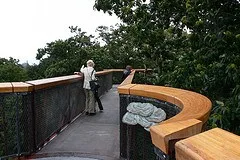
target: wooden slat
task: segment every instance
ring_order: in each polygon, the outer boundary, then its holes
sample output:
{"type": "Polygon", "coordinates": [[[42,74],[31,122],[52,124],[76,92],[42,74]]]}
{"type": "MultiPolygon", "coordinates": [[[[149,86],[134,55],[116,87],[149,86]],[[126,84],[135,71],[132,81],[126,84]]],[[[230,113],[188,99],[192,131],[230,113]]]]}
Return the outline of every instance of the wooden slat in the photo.
{"type": "MultiPolygon", "coordinates": [[[[175,116],[169,119],[168,122],[178,121],[179,120],[192,119],[192,118],[200,120],[204,123],[207,121],[211,111],[212,105],[211,101],[206,97],[200,94],[193,92],[189,92],[176,96],[175,98],[181,101],[184,107],[183,108],[181,112],[175,116]]],[[[165,123],[167,123],[166,121],[165,123]]]]}
{"type": "Polygon", "coordinates": [[[33,85],[28,84],[23,82],[12,82],[13,90],[13,92],[29,92],[33,91],[33,87],[34,89],[33,85]]]}
{"type": "Polygon", "coordinates": [[[112,70],[103,70],[105,71],[100,71],[96,72],[96,74],[97,76],[104,75],[111,73],[112,73],[112,70]]]}
{"type": "Polygon", "coordinates": [[[180,141],[176,143],[175,147],[176,149],[176,159],[179,160],[240,160],[240,137],[231,133],[226,131],[219,128],[216,128],[191,137],[180,141]]]}
{"type": "Polygon", "coordinates": [[[130,93],[130,88],[134,87],[136,84],[126,84],[128,85],[123,85],[118,87],[118,92],[121,94],[125,94],[129,95],[130,93]]]}
{"type": "MultiPolygon", "coordinates": [[[[96,76],[105,75],[113,72],[113,70],[111,69],[107,69],[109,70],[105,70],[96,72],[96,76]]],[[[81,77],[83,73],[79,72],[74,72],[75,75],[81,75],[81,77]]]]}
{"type": "Polygon", "coordinates": [[[129,84],[131,84],[133,80],[135,73],[135,71],[132,71],[125,79],[119,86],[123,86],[129,84]]]}
{"type": "Polygon", "coordinates": [[[172,140],[180,139],[195,135],[201,132],[202,124],[202,122],[198,120],[194,119],[189,119],[189,120],[173,122],[171,123],[160,124],[155,126],[150,127],[151,139],[152,137],[152,143],[160,149],[165,153],[168,154],[169,152],[169,141],[172,140]]]}
{"type": "Polygon", "coordinates": [[[8,93],[13,91],[13,88],[11,83],[9,82],[5,83],[0,83],[0,93],[8,93]]]}
{"type": "Polygon", "coordinates": [[[29,84],[22,82],[10,82],[6,83],[0,83],[0,93],[6,93],[21,92],[28,92],[33,90],[33,86],[29,84]]]}
{"type": "Polygon", "coordinates": [[[28,84],[30,84],[34,85],[34,90],[38,90],[40,89],[47,88],[59,85],[71,83],[78,81],[82,79],[82,76],[78,75],[72,75],[70,76],[64,76],[51,78],[36,80],[31,81],[27,81],[28,84]]]}
{"type": "MultiPolygon", "coordinates": [[[[151,69],[133,69],[134,71],[139,72],[148,72],[153,70],[151,69]]],[[[125,70],[123,69],[104,69],[105,72],[106,70],[109,71],[109,70],[113,72],[122,72],[125,70]]]]}
{"type": "Polygon", "coordinates": [[[123,72],[124,69],[105,69],[102,71],[106,71],[119,72],[123,72]]]}
{"type": "Polygon", "coordinates": [[[176,103],[178,104],[181,109],[183,105],[182,106],[181,101],[176,100],[175,97],[176,95],[181,94],[185,91],[168,87],[157,86],[151,85],[140,85],[138,84],[131,88],[130,93],[132,95],[134,95],[146,97],[158,99],[164,101],[175,104],[176,103]]]}

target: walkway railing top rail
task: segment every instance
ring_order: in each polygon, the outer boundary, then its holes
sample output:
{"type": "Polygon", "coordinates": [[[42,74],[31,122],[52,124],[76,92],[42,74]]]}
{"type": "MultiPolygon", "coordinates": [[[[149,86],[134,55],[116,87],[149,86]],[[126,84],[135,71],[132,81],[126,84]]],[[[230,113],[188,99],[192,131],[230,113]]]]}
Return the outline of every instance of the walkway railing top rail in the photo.
{"type": "Polygon", "coordinates": [[[0,83],[0,93],[5,93],[20,92],[29,92],[33,90],[33,89],[32,85],[22,82],[8,82],[4,83],[0,83]]]}
{"type": "MultiPolygon", "coordinates": [[[[64,84],[71,83],[78,80],[82,79],[82,75],[70,75],[68,76],[64,76],[49,78],[35,80],[23,82],[8,82],[0,83],[0,93],[4,93],[21,92],[32,92],[30,91],[41,89],[50,87],[64,84]]],[[[124,70],[122,69],[105,69],[107,70],[99,71],[95,74],[98,76],[99,76],[114,72],[121,72],[124,70]]],[[[142,72],[147,71],[144,69],[135,69],[135,71],[140,72],[142,72]]],[[[149,70],[149,69],[147,70],[148,72],[149,70]]]]}
{"type": "MultiPolygon", "coordinates": [[[[71,83],[78,81],[83,78],[82,77],[81,75],[70,75],[68,76],[63,76],[50,78],[34,80],[30,81],[22,82],[10,82],[0,83],[0,93],[4,93],[19,92],[31,92],[31,91],[40,89],[47,88],[54,86],[71,83]]],[[[114,69],[110,69],[108,70],[100,71],[95,74],[98,76],[99,76],[107,74],[115,71],[114,69]]],[[[120,68],[119,70],[115,70],[117,71],[121,71],[120,68]]]]}

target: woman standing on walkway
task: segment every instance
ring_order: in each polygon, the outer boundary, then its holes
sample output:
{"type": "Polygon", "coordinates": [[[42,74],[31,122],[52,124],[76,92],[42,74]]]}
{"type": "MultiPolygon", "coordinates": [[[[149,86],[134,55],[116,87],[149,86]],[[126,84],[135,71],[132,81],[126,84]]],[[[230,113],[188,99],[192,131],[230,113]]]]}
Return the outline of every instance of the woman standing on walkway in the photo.
{"type": "Polygon", "coordinates": [[[97,79],[95,77],[96,71],[94,69],[94,65],[95,65],[93,61],[92,60],[88,60],[87,63],[87,67],[83,67],[85,66],[83,64],[80,71],[84,74],[84,81],[83,86],[86,97],[85,107],[86,115],[95,115],[96,113],[95,105],[95,101],[94,92],[92,91],[91,90],[89,81],[97,79]]]}

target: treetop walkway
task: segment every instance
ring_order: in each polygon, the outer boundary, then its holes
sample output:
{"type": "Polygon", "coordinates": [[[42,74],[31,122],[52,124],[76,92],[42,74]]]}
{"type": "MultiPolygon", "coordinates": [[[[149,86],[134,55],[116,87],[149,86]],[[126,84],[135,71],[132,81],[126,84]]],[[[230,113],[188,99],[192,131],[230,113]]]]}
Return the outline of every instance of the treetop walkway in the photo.
{"type": "Polygon", "coordinates": [[[138,84],[134,82],[134,73],[145,71],[140,69],[132,72],[119,86],[113,85],[113,81],[120,79],[123,70],[111,70],[97,72],[101,86],[99,91],[104,108],[104,112],[93,116],[87,116],[83,114],[85,102],[85,96],[82,87],[82,77],[78,75],[73,75],[23,82],[0,83],[0,159],[7,159],[11,157],[40,158],[52,157],[51,159],[61,158],[90,160],[91,159],[102,159],[106,160],[119,159],[139,159],[146,160],[157,159],[161,160],[176,159],[182,160],[189,159],[229,159],[235,159],[240,157],[240,151],[237,146],[240,144],[240,137],[217,128],[209,131],[205,131],[207,122],[211,109],[211,102],[207,97],[191,91],[168,87],[138,84]],[[144,129],[139,125],[127,125],[121,121],[123,115],[127,112],[126,107],[132,102],[148,102],[165,111],[167,116],[166,120],[150,128],[150,133],[144,129]],[[197,146],[205,146],[204,149],[197,146]],[[210,141],[207,137],[212,137],[210,141]]]}
{"type": "Polygon", "coordinates": [[[111,89],[102,96],[101,95],[101,100],[104,107],[104,112],[99,112],[94,116],[90,116],[83,114],[85,113],[79,115],[78,118],[67,127],[45,146],[35,155],[28,158],[45,158],[52,159],[52,157],[58,157],[58,159],[66,159],[80,157],[84,160],[86,160],[82,158],[100,159],[109,160],[115,160],[119,159],[119,105],[119,101],[117,89],[117,85],[113,85],[112,89],[111,89]]]}

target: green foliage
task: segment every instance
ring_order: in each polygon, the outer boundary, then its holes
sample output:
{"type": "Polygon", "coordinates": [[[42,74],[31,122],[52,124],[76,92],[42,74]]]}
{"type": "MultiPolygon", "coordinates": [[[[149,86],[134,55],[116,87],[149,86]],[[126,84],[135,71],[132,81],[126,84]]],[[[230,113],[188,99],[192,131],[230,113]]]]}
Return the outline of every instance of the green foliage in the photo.
{"type": "MultiPolygon", "coordinates": [[[[143,66],[145,59],[144,57],[140,58],[136,51],[137,50],[134,44],[134,40],[129,38],[131,32],[126,31],[124,26],[118,26],[118,29],[110,28],[104,26],[100,26],[96,29],[99,33],[101,41],[105,43],[102,47],[99,42],[93,40],[94,36],[87,36],[85,32],[82,32],[80,28],[76,27],[69,27],[74,36],[69,38],[65,40],[58,40],[54,42],[48,43],[46,47],[38,49],[38,53],[36,58],[40,61],[39,67],[35,68],[38,73],[38,77],[41,78],[61,76],[73,74],[73,72],[78,71],[83,64],[86,64],[87,59],[93,59],[96,65],[96,70],[100,70],[110,68],[125,68],[126,65],[130,64],[134,67],[139,68],[139,66],[143,66]],[[41,68],[38,71],[37,68],[41,68]]],[[[34,71],[34,67],[29,67],[29,73],[34,71]]],[[[37,75],[31,78],[37,78],[37,75]]]]}
{"type": "MultiPolygon", "coordinates": [[[[211,1],[205,0],[170,1],[165,0],[155,1],[151,0],[147,2],[142,0],[128,1],[102,0],[96,0],[95,8],[111,14],[114,13],[123,21],[125,25],[120,27],[127,38],[119,40],[119,49],[127,40],[127,45],[135,50],[130,54],[134,53],[135,57],[140,57],[144,59],[143,64],[148,63],[149,67],[154,69],[153,76],[142,77],[143,83],[147,83],[161,85],[166,85],[191,90],[208,96],[213,101],[213,108],[209,124],[210,127],[219,127],[230,130],[235,133],[240,133],[239,124],[239,112],[240,108],[239,103],[239,93],[240,75],[239,73],[240,59],[239,55],[240,47],[240,2],[236,0],[229,1],[225,0],[215,0],[211,1]]],[[[111,41],[108,44],[115,43],[111,41]]]]}
{"type": "Polygon", "coordinates": [[[106,59],[108,63],[109,61],[109,66],[106,67],[109,68],[124,68],[129,64],[133,66],[133,68],[140,68],[144,66],[147,62],[144,56],[139,56],[138,51],[138,49],[135,44],[135,40],[132,32],[131,29],[127,28],[123,25],[120,25],[118,29],[109,28],[105,27],[99,27],[98,30],[102,39],[106,44],[107,45],[102,46],[103,53],[107,56],[103,57],[102,61],[103,63],[106,59]]]}
{"type": "Polygon", "coordinates": [[[24,81],[28,78],[26,70],[20,65],[18,64],[18,60],[14,59],[11,57],[10,56],[9,60],[4,58],[0,58],[0,82],[13,82],[24,81]]]}
{"type": "Polygon", "coordinates": [[[44,78],[43,74],[44,76],[44,70],[41,68],[43,68],[41,64],[37,65],[33,64],[35,65],[31,65],[27,66],[26,71],[27,69],[28,79],[29,80],[33,80],[42,79],[44,78]]]}
{"type": "Polygon", "coordinates": [[[78,71],[80,70],[81,65],[85,63],[87,59],[92,58],[91,55],[93,45],[96,45],[91,40],[92,36],[87,36],[85,32],[82,32],[80,28],[76,27],[69,27],[71,32],[75,35],[65,40],[56,40],[55,42],[47,43],[47,46],[43,48],[39,48],[38,51],[36,58],[41,61],[40,62],[39,67],[40,65],[41,69],[39,77],[52,77],[68,75],[73,74],[73,72],[78,71]]]}

